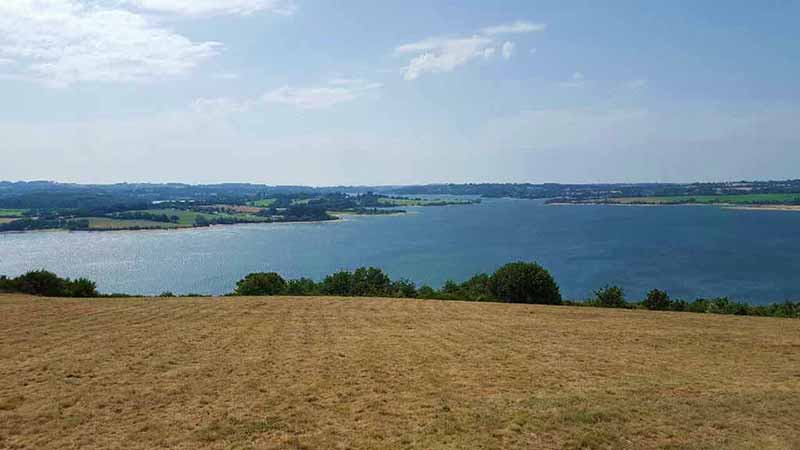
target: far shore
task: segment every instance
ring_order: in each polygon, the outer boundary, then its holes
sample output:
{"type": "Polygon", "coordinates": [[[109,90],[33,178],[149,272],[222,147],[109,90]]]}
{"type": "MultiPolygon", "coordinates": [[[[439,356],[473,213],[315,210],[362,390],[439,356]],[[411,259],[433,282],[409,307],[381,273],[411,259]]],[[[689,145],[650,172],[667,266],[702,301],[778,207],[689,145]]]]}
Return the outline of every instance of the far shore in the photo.
{"type": "Polygon", "coordinates": [[[800,211],[800,205],[784,205],[752,204],[745,205],[729,203],[627,203],[605,202],[558,202],[556,203],[548,203],[547,206],[574,206],[578,205],[611,206],[640,207],[667,207],[678,206],[719,207],[725,209],[741,210],[764,211],[800,211]]]}

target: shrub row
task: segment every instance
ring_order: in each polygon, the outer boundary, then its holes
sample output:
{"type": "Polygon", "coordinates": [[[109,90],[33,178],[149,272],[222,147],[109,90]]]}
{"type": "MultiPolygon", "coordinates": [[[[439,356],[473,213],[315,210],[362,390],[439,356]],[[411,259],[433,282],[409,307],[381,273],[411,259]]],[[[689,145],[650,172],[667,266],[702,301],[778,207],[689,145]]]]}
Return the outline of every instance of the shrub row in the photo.
{"type": "Polygon", "coordinates": [[[691,301],[670,298],[669,294],[662,290],[655,289],[650,291],[642,302],[629,302],[625,299],[624,290],[617,286],[608,286],[595,292],[594,298],[586,302],[570,303],[576,305],[616,308],[643,309],[658,311],[667,311],[760,316],[800,318],[800,302],[791,302],[777,303],[766,305],[753,305],[734,301],[726,297],[709,298],[709,299],[702,298],[691,301]]]}
{"type": "Polygon", "coordinates": [[[278,273],[253,273],[239,281],[233,295],[295,295],[299,296],[328,295],[334,296],[415,298],[482,301],[499,301],[517,303],[561,304],[562,300],[558,285],[549,273],[536,263],[517,262],[503,266],[491,275],[480,274],[461,284],[449,280],[440,291],[424,285],[418,289],[413,282],[404,279],[393,281],[380,269],[372,267],[363,267],[352,271],[340,271],[326,277],[319,283],[307,278],[286,281],[278,273]]]}
{"type": "MultiPolygon", "coordinates": [[[[595,292],[593,298],[580,302],[563,301],[557,284],[547,270],[534,263],[517,262],[505,265],[492,274],[479,274],[462,283],[447,281],[440,290],[424,285],[418,288],[409,279],[393,280],[379,268],[364,267],[351,271],[339,271],[318,282],[308,278],[286,280],[276,272],[251,274],[240,280],[231,296],[253,296],[276,295],[311,296],[381,297],[476,301],[495,301],[513,303],[559,304],[613,308],[642,309],[661,311],[683,311],[687,312],[800,318],[800,303],[788,302],[765,305],[754,305],[733,301],[726,297],[688,301],[671,298],[667,292],[657,289],[651,290],[643,301],[631,302],[626,299],[624,290],[617,286],[607,286],[595,292]]],[[[53,297],[98,297],[95,282],[82,278],[71,280],[43,270],[29,272],[16,278],[0,277],[0,292],[22,293],[53,297]]],[[[128,297],[124,294],[113,294],[105,297],[128,297]]],[[[174,296],[165,291],[160,297],[174,296]]]]}
{"type": "Polygon", "coordinates": [[[29,272],[16,278],[8,278],[4,276],[0,276],[0,292],[21,293],[40,296],[55,297],[78,297],[83,298],[96,297],[99,295],[96,289],[96,284],[88,279],[82,278],[71,280],[68,278],[62,278],[50,272],[43,270],[29,272]]]}

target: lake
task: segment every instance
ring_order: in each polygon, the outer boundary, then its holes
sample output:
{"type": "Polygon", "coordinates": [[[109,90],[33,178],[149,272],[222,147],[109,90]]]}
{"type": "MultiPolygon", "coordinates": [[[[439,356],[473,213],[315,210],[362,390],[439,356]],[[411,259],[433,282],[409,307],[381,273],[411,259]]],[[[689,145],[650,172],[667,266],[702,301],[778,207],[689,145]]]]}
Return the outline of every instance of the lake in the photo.
{"type": "Polygon", "coordinates": [[[13,276],[41,267],[64,276],[93,278],[103,293],[157,294],[161,292],[216,294],[230,292],[240,278],[253,271],[276,271],[288,278],[304,276],[319,279],[333,271],[371,265],[385,269],[391,276],[438,287],[448,279],[461,281],[478,272],[490,272],[504,263],[519,260],[536,261],[552,271],[566,299],[583,299],[607,283],[623,286],[629,299],[640,299],[651,288],[667,289],[673,297],[692,299],[705,296],[726,296],[755,303],[800,299],[800,212],[735,210],[701,206],[652,207],[588,205],[549,206],[538,200],[488,199],[477,205],[409,208],[410,214],[395,216],[351,216],[341,221],[322,223],[239,225],[177,231],[71,232],[40,232],[0,235],[0,273],[13,276]]]}

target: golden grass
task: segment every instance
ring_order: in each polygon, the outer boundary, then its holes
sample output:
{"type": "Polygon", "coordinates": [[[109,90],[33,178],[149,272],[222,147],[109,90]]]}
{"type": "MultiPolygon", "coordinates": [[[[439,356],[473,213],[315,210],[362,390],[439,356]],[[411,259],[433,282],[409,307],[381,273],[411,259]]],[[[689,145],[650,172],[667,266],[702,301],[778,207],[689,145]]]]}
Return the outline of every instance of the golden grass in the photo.
{"type": "Polygon", "coordinates": [[[0,295],[0,449],[395,449],[530,449],[543,448],[800,449],[800,320],[580,308],[406,300],[303,298],[57,300],[0,295]]]}

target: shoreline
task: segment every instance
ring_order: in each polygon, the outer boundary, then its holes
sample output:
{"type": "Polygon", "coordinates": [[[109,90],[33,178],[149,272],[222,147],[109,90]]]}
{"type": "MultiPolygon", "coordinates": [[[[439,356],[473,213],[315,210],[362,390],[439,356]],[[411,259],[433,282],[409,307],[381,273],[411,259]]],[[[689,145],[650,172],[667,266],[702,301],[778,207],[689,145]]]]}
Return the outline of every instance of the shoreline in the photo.
{"type": "Polygon", "coordinates": [[[547,203],[546,206],[612,206],[635,207],[666,207],[685,206],[708,207],[718,207],[722,209],[760,211],[785,211],[800,212],[800,205],[785,205],[753,204],[717,203],[626,203],[604,202],[557,202],[555,203],[547,203]]]}

